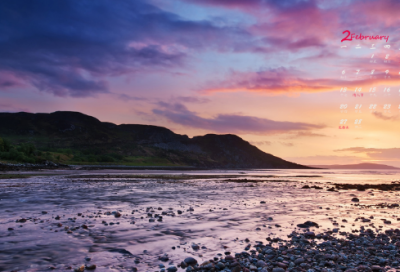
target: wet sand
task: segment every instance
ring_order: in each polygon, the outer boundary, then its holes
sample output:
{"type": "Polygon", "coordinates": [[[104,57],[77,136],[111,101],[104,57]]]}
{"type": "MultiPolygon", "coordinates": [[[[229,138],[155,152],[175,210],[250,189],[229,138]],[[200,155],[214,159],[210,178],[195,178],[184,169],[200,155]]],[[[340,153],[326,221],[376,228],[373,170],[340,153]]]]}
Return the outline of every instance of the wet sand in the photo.
{"type": "MultiPolygon", "coordinates": [[[[351,232],[363,227],[382,231],[400,226],[399,207],[385,205],[399,203],[399,192],[368,189],[364,191],[350,190],[326,191],[336,183],[359,184],[365,183],[376,184],[400,181],[400,171],[349,171],[306,170],[256,171],[156,171],[100,170],[96,171],[45,171],[46,176],[35,176],[18,179],[0,179],[0,209],[3,215],[0,220],[0,271],[46,271],[52,269],[58,271],[70,271],[85,264],[96,265],[96,271],[156,271],[160,271],[160,264],[166,267],[179,265],[186,257],[193,257],[200,263],[221,256],[226,252],[242,252],[248,244],[276,237],[285,238],[294,230],[304,231],[296,226],[307,221],[317,222],[319,227],[308,228],[316,233],[338,228],[342,232],[351,232]],[[323,189],[302,189],[306,185],[323,189]]],[[[333,236],[341,236],[334,231],[333,236]]],[[[180,267],[177,271],[186,271],[180,267]]]]}

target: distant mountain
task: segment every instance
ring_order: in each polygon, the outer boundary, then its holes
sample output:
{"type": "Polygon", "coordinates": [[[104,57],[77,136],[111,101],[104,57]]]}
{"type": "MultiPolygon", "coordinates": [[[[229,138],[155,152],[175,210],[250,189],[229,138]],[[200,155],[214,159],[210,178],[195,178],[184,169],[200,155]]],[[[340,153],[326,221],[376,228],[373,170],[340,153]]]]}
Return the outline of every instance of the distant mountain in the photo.
{"type": "Polygon", "coordinates": [[[40,150],[60,152],[67,152],[73,159],[81,162],[94,161],[101,156],[109,155],[122,160],[130,160],[144,158],[150,158],[154,161],[166,162],[170,165],[183,165],[210,168],[282,168],[305,169],[309,167],[289,162],[262,151],[248,142],[235,135],[230,134],[222,135],[208,134],[204,136],[198,136],[191,138],[185,135],[176,134],[167,128],[149,125],[131,124],[124,124],[118,125],[107,122],[102,122],[95,118],[78,112],[68,112],[40,113],[34,114],[22,112],[18,113],[0,113],[0,136],[16,144],[27,142],[33,143],[40,150]]]}
{"type": "Polygon", "coordinates": [[[331,169],[386,169],[390,170],[391,169],[395,170],[396,169],[400,169],[392,166],[382,164],[368,163],[362,163],[358,164],[338,165],[313,165],[309,167],[331,169]]]}

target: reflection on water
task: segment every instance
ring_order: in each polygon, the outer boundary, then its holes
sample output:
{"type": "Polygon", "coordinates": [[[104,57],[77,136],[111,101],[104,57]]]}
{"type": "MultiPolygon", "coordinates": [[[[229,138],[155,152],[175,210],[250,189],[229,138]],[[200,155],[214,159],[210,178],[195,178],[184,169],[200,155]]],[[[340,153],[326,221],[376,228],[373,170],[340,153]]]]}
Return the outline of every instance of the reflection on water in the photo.
{"type": "Polygon", "coordinates": [[[200,261],[209,259],[224,251],[241,252],[247,246],[246,237],[251,241],[264,241],[268,237],[286,237],[297,225],[308,220],[316,222],[322,227],[316,231],[338,228],[342,231],[350,231],[362,225],[377,229],[398,228],[400,224],[398,220],[399,207],[375,206],[381,203],[398,203],[398,192],[373,190],[359,191],[351,190],[335,192],[326,191],[335,183],[374,184],[400,181],[400,171],[312,170],[232,171],[152,171],[106,170],[100,171],[57,171],[57,176],[32,177],[26,179],[0,180],[0,209],[2,213],[0,220],[0,271],[43,271],[52,267],[59,271],[68,271],[83,264],[97,264],[97,271],[132,271],[132,267],[137,267],[139,271],[159,271],[159,265],[179,264],[185,257],[194,256],[200,261]],[[305,185],[323,187],[323,189],[301,189],[305,185]],[[351,201],[356,196],[360,202],[351,201]],[[369,221],[360,219],[372,217],[369,221]],[[137,175],[146,175],[138,179],[137,175]]]}

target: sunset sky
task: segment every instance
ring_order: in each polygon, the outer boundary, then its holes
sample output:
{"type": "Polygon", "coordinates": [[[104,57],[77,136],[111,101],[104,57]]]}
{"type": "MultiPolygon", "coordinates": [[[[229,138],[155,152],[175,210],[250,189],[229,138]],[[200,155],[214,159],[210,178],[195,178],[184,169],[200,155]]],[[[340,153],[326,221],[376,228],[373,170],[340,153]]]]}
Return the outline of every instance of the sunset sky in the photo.
{"type": "Polygon", "coordinates": [[[302,164],[343,164],[367,162],[381,163],[400,167],[400,0],[323,1],[279,0],[136,0],[127,1],[97,0],[78,1],[14,0],[0,2],[0,112],[31,112],[78,111],[108,122],[157,125],[166,127],[177,133],[193,136],[210,133],[225,134],[236,134],[268,153],[302,164]],[[389,36],[389,40],[357,40],[341,42],[345,30],[366,36],[389,36]],[[355,87],[362,88],[363,97],[353,97],[355,87]],[[347,119],[348,129],[338,129],[341,119],[347,119]],[[347,113],[340,109],[340,104],[348,104],[347,113]],[[355,111],[355,104],[362,104],[361,113],[355,111]],[[362,124],[357,128],[353,122],[362,118],[362,124]],[[344,87],[348,88],[347,97],[339,90],[344,87]],[[372,105],[377,105],[374,112],[368,109],[372,105]],[[391,105],[389,111],[383,107],[386,103],[391,105]],[[368,91],[376,86],[375,95],[368,91]],[[390,62],[383,62],[388,54],[390,62]],[[390,93],[384,92],[385,88],[390,88],[390,93]]]}

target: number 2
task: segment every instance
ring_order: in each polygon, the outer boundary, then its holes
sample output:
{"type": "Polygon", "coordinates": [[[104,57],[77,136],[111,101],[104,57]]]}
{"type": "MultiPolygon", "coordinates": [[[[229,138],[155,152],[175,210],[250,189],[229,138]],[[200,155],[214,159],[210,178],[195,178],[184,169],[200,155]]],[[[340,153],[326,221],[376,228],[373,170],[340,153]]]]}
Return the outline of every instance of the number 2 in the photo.
{"type": "Polygon", "coordinates": [[[345,34],[347,32],[348,33],[346,37],[341,40],[341,42],[346,41],[344,40],[352,41],[352,39],[348,39],[348,38],[351,34],[349,30],[345,30],[342,34],[345,34]]]}

